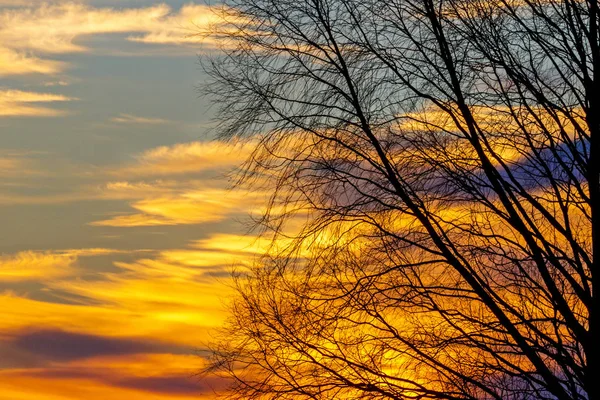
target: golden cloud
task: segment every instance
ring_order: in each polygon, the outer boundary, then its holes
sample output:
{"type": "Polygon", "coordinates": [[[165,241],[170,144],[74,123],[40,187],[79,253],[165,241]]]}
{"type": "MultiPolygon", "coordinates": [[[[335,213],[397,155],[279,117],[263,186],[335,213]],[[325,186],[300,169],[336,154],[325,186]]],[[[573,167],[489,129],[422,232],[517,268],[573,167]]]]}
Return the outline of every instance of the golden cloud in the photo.
{"type": "Polygon", "coordinates": [[[15,75],[42,74],[49,75],[56,74],[62,71],[66,68],[66,64],[62,62],[51,60],[44,60],[26,53],[27,52],[21,52],[8,48],[3,48],[0,43],[0,76],[15,75]]]}
{"type": "Polygon", "coordinates": [[[0,282],[12,282],[29,281],[45,279],[54,279],[60,277],[65,277],[73,274],[75,261],[77,257],[72,254],[58,254],[51,252],[44,252],[24,251],[11,255],[4,255],[0,257],[0,282]]]}
{"type": "Polygon", "coordinates": [[[246,235],[242,236],[234,234],[215,234],[209,238],[195,241],[191,244],[193,248],[207,249],[215,251],[235,254],[244,253],[261,254],[265,253],[268,248],[270,241],[262,239],[258,236],[246,235]]]}
{"type": "MultiPolygon", "coordinates": [[[[44,327],[57,327],[66,322],[72,331],[111,337],[132,337],[147,338],[184,346],[189,346],[190,350],[200,345],[199,338],[211,329],[219,327],[225,316],[222,300],[230,291],[225,285],[203,277],[204,271],[194,267],[166,261],[161,255],[158,259],[144,259],[131,263],[118,263],[124,272],[105,274],[105,279],[96,281],[66,280],[52,284],[52,288],[77,296],[90,299],[94,305],[56,307],[54,318],[41,322],[44,327]]],[[[31,319],[32,314],[38,314],[38,307],[42,309],[50,307],[48,303],[26,305],[25,299],[19,299],[31,319]]]]}
{"type": "MultiPolygon", "coordinates": [[[[207,178],[197,180],[118,181],[110,182],[102,187],[98,196],[104,198],[139,199],[130,205],[137,213],[114,216],[104,220],[92,222],[95,226],[129,227],[194,224],[219,221],[229,215],[241,212],[248,212],[258,207],[256,199],[244,192],[225,189],[222,178],[218,181],[207,178]]],[[[216,141],[185,143],[151,149],[137,156],[135,163],[110,171],[111,175],[126,176],[153,176],[201,173],[210,171],[223,173],[242,163],[250,155],[252,144],[233,146],[228,143],[216,141]]]]}
{"type": "MultiPolygon", "coordinates": [[[[193,353],[212,330],[220,326],[225,318],[223,301],[231,290],[224,282],[216,282],[205,273],[220,270],[233,262],[246,263],[256,254],[247,245],[251,238],[234,235],[217,235],[193,243],[193,248],[160,252],[153,258],[144,258],[129,262],[115,262],[118,272],[103,272],[94,280],[74,279],[78,271],[63,268],[64,274],[54,275],[44,266],[59,264],[51,260],[67,261],[71,266],[80,257],[103,255],[124,251],[101,248],[70,249],[41,253],[29,252],[6,258],[4,265],[15,264],[11,270],[25,275],[20,267],[25,266],[32,270],[27,279],[34,276],[50,290],[59,293],[66,299],[74,295],[78,302],[57,303],[31,299],[6,291],[0,294],[0,330],[5,338],[25,338],[27,342],[17,342],[25,351],[35,338],[52,341],[53,337],[83,339],[83,343],[108,343],[107,351],[74,346],[83,354],[67,350],[63,359],[63,350],[56,348],[47,352],[53,362],[49,365],[19,368],[4,368],[0,374],[0,390],[15,399],[50,399],[103,398],[126,399],[151,396],[156,399],[213,398],[210,389],[201,385],[198,392],[187,379],[200,369],[204,361],[193,353]],[[113,343],[119,348],[140,342],[129,353],[115,354],[113,343]],[[225,241],[238,244],[246,253],[241,255],[235,246],[230,250],[221,251],[225,241]],[[161,343],[163,347],[145,353],[143,343],[161,343]],[[189,354],[168,354],[170,347],[179,351],[189,349],[189,354]]],[[[18,361],[18,353],[12,358],[18,361]]]]}
{"type": "Polygon", "coordinates": [[[116,200],[131,199],[135,200],[165,196],[169,196],[180,191],[183,183],[176,180],[153,180],[151,181],[114,181],[106,183],[99,187],[94,187],[90,189],[90,197],[96,199],[103,199],[116,200]]]}
{"type": "MultiPolygon", "coordinates": [[[[28,176],[41,176],[46,175],[47,172],[39,168],[31,156],[35,154],[34,152],[24,152],[8,150],[0,151],[0,178],[13,177],[22,178],[28,176]]],[[[14,184],[19,184],[19,182],[14,184]]]]}
{"type": "Polygon", "coordinates": [[[167,197],[150,198],[135,202],[130,205],[141,213],[125,215],[120,215],[104,220],[93,222],[90,225],[101,226],[126,227],[195,224],[219,221],[223,219],[226,215],[244,210],[244,205],[248,204],[247,199],[241,193],[220,189],[207,189],[203,190],[191,191],[167,197]]]}
{"type": "MultiPolygon", "coordinates": [[[[128,40],[138,42],[182,45],[199,43],[200,39],[193,35],[217,21],[217,16],[206,5],[188,5],[175,12],[166,4],[137,8],[97,8],[78,2],[44,3],[32,7],[32,2],[27,2],[28,7],[22,7],[0,10],[0,75],[18,75],[34,73],[47,74],[55,74],[64,70],[69,65],[65,63],[39,58],[39,54],[60,54],[89,51],[90,49],[76,40],[84,36],[115,33],[132,33],[128,40]]],[[[23,5],[20,1],[14,5],[23,5]]]]}
{"type": "Polygon", "coordinates": [[[76,100],[76,99],[61,95],[48,93],[43,93],[29,92],[17,90],[0,90],[0,117],[15,116],[29,116],[44,117],[65,115],[64,111],[40,106],[36,103],[41,103],[64,102],[76,100]]]}
{"type": "MultiPolygon", "coordinates": [[[[129,40],[143,43],[164,44],[197,44],[202,34],[206,33],[206,29],[212,25],[219,22],[220,18],[217,13],[202,5],[189,4],[182,7],[177,14],[168,16],[162,19],[160,26],[159,24],[151,31],[141,36],[130,36],[129,40]]],[[[204,35],[204,43],[208,40],[204,35]]]]}
{"type": "Polygon", "coordinates": [[[110,249],[104,248],[83,248],[79,249],[72,249],[48,251],[24,251],[13,254],[0,255],[0,282],[6,282],[10,283],[26,281],[41,281],[50,282],[56,279],[72,276],[78,272],[76,265],[78,258],[83,257],[90,257],[121,253],[124,251],[120,250],[110,249]]]}
{"type": "Polygon", "coordinates": [[[182,143],[171,146],[163,146],[151,149],[137,156],[135,163],[117,170],[115,174],[128,176],[165,175],[199,172],[210,170],[227,169],[235,167],[243,163],[251,153],[253,147],[253,143],[241,144],[235,144],[218,141],[197,142],[182,143]]]}
{"type": "MultiPolygon", "coordinates": [[[[169,400],[204,400],[217,398],[209,389],[206,393],[181,390],[176,387],[171,387],[171,392],[166,388],[160,390],[160,385],[152,385],[152,377],[128,377],[119,379],[118,367],[112,368],[108,361],[100,370],[92,371],[91,367],[87,370],[80,368],[78,372],[75,366],[68,370],[52,368],[45,369],[9,370],[0,372],[0,391],[5,399],[18,400],[78,400],[82,399],[91,400],[127,400],[138,399],[169,400]],[[148,388],[144,387],[143,382],[148,382],[148,388]]],[[[195,370],[177,380],[165,379],[166,383],[172,382],[183,386],[187,380],[187,387],[197,384],[198,380],[192,377],[195,370]]],[[[160,383],[162,378],[156,377],[155,382],[160,383]]],[[[156,368],[154,365],[148,368],[156,368]]],[[[188,361],[184,359],[180,362],[188,361]]]]}
{"type": "MultiPolygon", "coordinates": [[[[180,223],[195,223],[204,219],[199,217],[198,210],[192,210],[197,206],[209,211],[216,209],[215,201],[206,197],[212,194],[224,199],[223,207],[231,210],[231,202],[241,200],[237,192],[227,190],[226,174],[248,158],[252,150],[253,144],[235,145],[217,141],[183,143],[150,149],[134,157],[135,161],[119,167],[97,168],[67,163],[57,164],[58,160],[53,160],[53,170],[60,166],[63,173],[74,178],[85,179],[86,183],[69,191],[42,195],[29,195],[7,192],[0,194],[0,204],[52,204],[96,200],[135,200],[133,208],[157,217],[153,220],[147,216],[120,216],[118,225],[129,226],[147,226],[180,223]],[[184,215],[189,210],[190,216],[184,215]],[[87,183],[102,181],[104,183],[87,183]],[[116,177],[120,180],[109,180],[116,177]]],[[[41,161],[28,155],[0,151],[0,177],[42,176],[48,174],[48,170],[41,161]]],[[[4,104],[11,104],[11,108],[4,109],[5,114],[17,104],[21,107],[27,107],[35,101],[68,100],[64,96],[17,91],[0,91],[0,105],[4,94],[4,104]]],[[[216,216],[208,218],[213,221],[222,218],[216,216]]],[[[27,185],[27,182],[16,182],[20,185],[27,185]]]]}
{"type": "Polygon", "coordinates": [[[88,280],[74,279],[80,270],[73,268],[78,257],[105,255],[118,251],[109,248],[65,250],[51,253],[24,252],[1,259],[0,279],[9,283],[23,280],[43,282],[49,290],[59,292],[66,299],[77,295],[77,303],[52,303],[18,296],[8,291],[0,293],[0,331],[4,334],[22,331],[34,327],[38,329],[67,331],[98,336],[130,338],[135,337],[151,339],[193,347],[198,345],[198,331],[219,326],[223,318],[221,298],[229,289],[222,284],[216,283],[204,274],[231,261],[231,253],[206,253],[204,262],[199,261],[199,252],[193,250],[186,257],[183,249],[178,257],[171,257],[169,252],[160,253],[154,258],[145,258],[130,262],[117,262],[118,272],[99,273],[97,278],[88,280]],[[201,262],[204,268],[197,268],[201,262]]]}
{"type": "Polygon", "coordinates": [[[0,0],[0,6],[8,6],[12,7],[17,6],[24,6],[29,5],[31,4],[31,0],[0,0]]]}
{"type": "MultiPolygon", "coordinates": [[[[540,107],[524,110],[512,109],[506,106],[495,106],[491,107],[473,106],[471,111],[480,129],[487,131],[487,155],[494,164],[498,165],[500,160],[505,163],[512,163],[520,161],[530,153],[531,147],[529,140],[539,143],[549,143],[548,132],[552,133],[557,142],[562,141],[561,136],[565,133],[577,142],[575,124],[570,120],[565,118],[559,122],[550,114],[540,107]],[[528,135],[522,135],[522,127],[516,123],[514,114],[518,114],[519,121],[527,121],[528,135]]],[[[432,106],[428,106],[419,111],[398,116],[398,122],[397,129],[410,131],[445,132],[458,133],[460,127],[465,130],[466,123],[460,114],[457,120],[453,120],[449,114],[432,106]]],[[[466,144],[466,139],[450,141],[442,146],[439,142],[428,148],[428,156],[455,160],[480,160],[474,148],[466,144]]],[[[576,108],[572,110],[575,123],[580,126],[586,126],[581,109],[576,108]]]]}

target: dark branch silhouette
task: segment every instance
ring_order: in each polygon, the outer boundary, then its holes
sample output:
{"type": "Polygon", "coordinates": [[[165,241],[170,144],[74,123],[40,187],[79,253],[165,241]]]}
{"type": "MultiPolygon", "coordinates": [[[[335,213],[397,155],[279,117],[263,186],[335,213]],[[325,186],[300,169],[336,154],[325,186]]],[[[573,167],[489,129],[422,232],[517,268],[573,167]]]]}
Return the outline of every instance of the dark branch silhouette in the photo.
{"type": "Polygon", "coordinates": [[[220,106],[221,136],[249,138],[258,146],[241,174],[241,183],[274,190],[267,211],[259,223],[274,245],[253,270],[237,278],[238,298],[232,306],[231,319],[214,345],[213,370],[230,375],[234,383],[227,394],[234,399],[600,399],[598,376],[600,325],[600,237],[600,137],[600,49],[598,1],[594,0],[229,0],[223,13],[228,23],[216,29],[224,40],[223,55],[204,61],[214,80],[208,89],[220,106]]]}

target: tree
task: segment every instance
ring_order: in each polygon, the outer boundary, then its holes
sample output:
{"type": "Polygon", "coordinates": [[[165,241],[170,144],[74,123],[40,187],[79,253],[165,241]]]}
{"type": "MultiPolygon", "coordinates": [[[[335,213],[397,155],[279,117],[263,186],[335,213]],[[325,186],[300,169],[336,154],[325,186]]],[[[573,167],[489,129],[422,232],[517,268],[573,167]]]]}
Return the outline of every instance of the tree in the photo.
{"type": "Polygon", "coordinates": [[[242,172],[242,183],[274,189],[267,211],[259,223],[274,245],[252,270],[239,276],[231,317],[214,346],[212,369],[230,374],[234,383],[228,393],[233,399],[600,399],[597,379],[600,330],[600,258],[599,149],[600,85],[599,14],[597,0],[228,0],[223,12],[227,22],[217,32],[225,38],[224,53],[206,62],[213,79],[208,89],[219,106],[222,138],[243,137],[257,146],[242,172]]]}

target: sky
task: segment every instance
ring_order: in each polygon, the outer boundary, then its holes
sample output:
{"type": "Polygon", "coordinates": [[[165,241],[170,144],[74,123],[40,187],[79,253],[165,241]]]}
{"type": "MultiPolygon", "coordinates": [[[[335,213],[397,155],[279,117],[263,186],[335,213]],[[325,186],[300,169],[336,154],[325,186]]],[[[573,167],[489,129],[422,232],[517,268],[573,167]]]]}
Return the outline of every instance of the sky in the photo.
{"type": "Polygon", "coordinates": [[[245,267],[261,249],[260,242],[246,232],[248,216],[260,212],[262,193],[249,194],[231,188],[229,174],[248,154],[248,147],[226,145],[214,140],[214,107],[197,90],[207,78],[198,62],[216,51],[214,42],[196,34],[217,20],[207,2],[131,0],[0,0],[0,399],[20,400],[123,399],[212,399],[223,383],[215,377],[199,380],[196,374],[205,365],[206,347],[214,330],[223,323],[232,293],[228,276],[232,269],[245,267]]]}

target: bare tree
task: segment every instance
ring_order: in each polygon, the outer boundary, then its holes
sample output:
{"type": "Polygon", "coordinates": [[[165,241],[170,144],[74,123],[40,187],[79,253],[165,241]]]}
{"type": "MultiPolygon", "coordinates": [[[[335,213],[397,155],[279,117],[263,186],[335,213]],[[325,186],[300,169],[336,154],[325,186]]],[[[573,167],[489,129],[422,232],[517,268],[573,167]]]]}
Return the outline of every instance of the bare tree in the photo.
{"type": "Polygon", "coordinates": [[[206,62],[214,81],[208,89],[220,105],[223,137],[246,137],[258,144],[241,177],[246,184],[275,188],[267,212],[259,222],[274,244],[255,269],[237,279],[239,296],[233,305],[231,317],[214,349],[213,369],[227,373],[235,380],[227,395],[235,399],[600,399],[598,376],[600,325],[600,237],[599,173],[600,163],[600,87],[599,12],[596,0],[226,0],[225,16],[229,22],[218,31],[225,39],[224,54],[206,62]]]}

